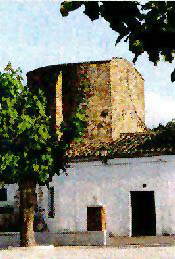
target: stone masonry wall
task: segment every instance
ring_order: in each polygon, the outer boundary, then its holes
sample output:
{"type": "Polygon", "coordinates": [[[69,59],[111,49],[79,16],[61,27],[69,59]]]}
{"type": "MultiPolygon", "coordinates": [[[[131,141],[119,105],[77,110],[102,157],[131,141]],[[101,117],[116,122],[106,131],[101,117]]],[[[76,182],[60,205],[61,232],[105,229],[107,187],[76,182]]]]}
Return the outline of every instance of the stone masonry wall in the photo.
{"type": "Polygon", "coordinates": [[[73,71],[73,75],[70,76],[70,68],[68,67],[64,70],[63,77],[63,118],[67,118],[70,114],[70,110],[74,111],[76,106],[76,97],[79,91],[83,91],[85,96],[85,100],[80,104],[81,108],[86,110],[87,127],[83,138],[85,142],[88,141],[95,142],[102,138],[105,141],[111,141],[111,134],[112,130],[111,123],[111,113],[112,109],[111,104],[110,74],[110,69],[109,62],[100,62],[96,63],[91,63],[75,64],[71,71],[73,71]],[[84,89],[80,88],[82,82],[84,85],[84,89]],[[65,90],[66,86],[68,90],[65,90]]]}
{"type": "Polygon", "coordinates": [[[144,104],[144,80],[131,63],[126,60],[120,59],[112,59],[110,65],[111,92],[112,108],[112,137],[114,141],[118,136],[119,138],[120,133],[126,133],[143,132],[145,126],[144,121],[145,123],[144,104]]]}
{"type": "Polygon", "coordinates": [[[112,109],[111,104],[111,99],[110,76],[110,63],[108,62],[103,62],[105,63],[90,64],[89,67],[87,74],[91,85],[92,85],[92,90],[90,98],[88,99],[87,112],[88,118],[87,116],[88,122],[88,138],[92,140],[91,141],[95,142],[99,140],[107,141],[111,141],[112,126],[111,121],[112,123],[111,116],[112,109]]]}
{"type": "Polygon", "coordinates": [[[122,133],[144,132],[144,80],[131,63],[126,60],[113,58],[115,59],[104,61],[99,61],[71,64],[58,65],[37,69],[27,74],[28,82],[33,88],[42,86],[46,91],[49,102],[49,107],[54,118],[54,122],[58,127],[62,120],[66,121],[71,117],[79,103],[78,98],[80,93],[84,90],[85,100],[80,105],[81,108],[86,110],[87,127],[83,138],[83,142],[109,142],[118,138],[121,132],[122,133]],[[81,86],[83,82],[85,86],[81,86]]]}

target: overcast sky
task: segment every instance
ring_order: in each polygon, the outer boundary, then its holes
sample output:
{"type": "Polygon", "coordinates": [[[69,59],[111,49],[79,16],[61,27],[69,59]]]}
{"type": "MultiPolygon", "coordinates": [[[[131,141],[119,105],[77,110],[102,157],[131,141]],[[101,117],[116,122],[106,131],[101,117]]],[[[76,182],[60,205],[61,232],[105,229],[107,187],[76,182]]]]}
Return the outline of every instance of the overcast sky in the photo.
{"type": "MultiPolygon", "coordinates": [[[[93,60],[105,60],[114,57],[123,57],[132,62],[133,54],[129,52],[127,43],[120,43],[115,48],[115,43],[117,35],[102,18],[92,22],[88,17],[83,14],[83,7],[69,14],[69,16],[63,18],[59,11],[61,1],[50,0],[9,0],[0,0],[0,70],[2,71],[10,60],[15,68],[21,67],[26,82],[26,73],[36,68],[54,64],[86,61],[93,60]]],[[[134,65],[142,75],[145,80],[145,100],[146,122],[148,127],[156,126],[160,123],[164,124],[175,117],[175,84],[171,83],[170,75],[175,65],[175,62],[172,64],[161,62],[155,67],[149,60],[147,55],[143,54],[134,65]]]]}

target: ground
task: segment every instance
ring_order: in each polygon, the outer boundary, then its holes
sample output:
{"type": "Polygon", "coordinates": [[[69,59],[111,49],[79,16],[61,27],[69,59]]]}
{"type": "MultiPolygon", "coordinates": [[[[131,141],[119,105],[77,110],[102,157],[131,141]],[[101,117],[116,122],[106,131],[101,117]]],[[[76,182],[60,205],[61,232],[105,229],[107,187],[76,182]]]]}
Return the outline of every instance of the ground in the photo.
{"type": "Polygon", "coordinates": [[[121,258],[144,259],[149,259],[153,258],[156,259],[160,258],[165,259],[175,259],[175,246],[161,247],[131,247],[127,248],[105,247],[51,247],[47,247],[23,248],[13,248],[6,250],[0,250],[0,259],[10,259],[14,258],[19,259],[17,258],[30,259],[65,259],[105,259],[118,258],[123,259],[121,258]]]}
{"type": "Polygon", "coordinates": [[[20,258],[25,259],[107,259],[116,258],[123,259],[127,258],[136,259],[156,259],[160,258],[165,259],[175,259],[175,236],[158,236],[150,237],[114,237],[111,246],[104,247],[86,246],[81,247],[79,246],[62,246],[44,245],[36,246],[38,247],[26,248],[18,247],[13,244],[14,246],[8,247],[0,243],[0,259],[10,259],[14,258],[16,259],[20,258]]]}

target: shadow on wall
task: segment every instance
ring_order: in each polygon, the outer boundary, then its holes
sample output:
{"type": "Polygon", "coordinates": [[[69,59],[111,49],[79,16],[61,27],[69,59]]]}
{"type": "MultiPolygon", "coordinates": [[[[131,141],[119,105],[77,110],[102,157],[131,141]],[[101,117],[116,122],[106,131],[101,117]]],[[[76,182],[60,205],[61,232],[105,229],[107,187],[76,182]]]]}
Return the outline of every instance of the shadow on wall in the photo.
{"type": "MultiPolygon", "coordinates": [[[[0,207],[0,232],[20,232],[21,225],[21,221],[19,215],[19,211],[15,211],[14,213],[14,207],[9,205],[2,207],[0,207]]],[[[41,232],[48,231],[48,227],[46,222],[45,211],[44,209],[39,209],[41,208],[36,207],[34,221],[33,227],[35,232],[41,232]]]]}

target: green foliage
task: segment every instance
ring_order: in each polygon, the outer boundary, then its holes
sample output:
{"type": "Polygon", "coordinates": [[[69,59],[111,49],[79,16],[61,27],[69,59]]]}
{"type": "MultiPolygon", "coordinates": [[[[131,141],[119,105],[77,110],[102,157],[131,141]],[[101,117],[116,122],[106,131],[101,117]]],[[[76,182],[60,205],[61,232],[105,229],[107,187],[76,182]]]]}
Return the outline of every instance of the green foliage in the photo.
{"type": "Polygon", "coordinates": [[[61,169],[65,172],[68,160],[66,156],[66,151],[69,146],[69,144],[74,138],[78,138],[82,135],[84,115],[80,110],[76,110],[74,115],[68,122],[66,126],[62,122],[62,128],[61,138],[58,142],[58,128],[56,133],[53,129],[53,118],[47,114],[47,101],[43,90],[39,89],[37,94],[33,95],[27,86],[22,85],[21,69],[14,70],[9,62],[3,73],[0,73],[0,165],[0,181],[8,183],[11,183],[23,181],[27,178],[32,178],[38,183],[47,185],[55,173],[59,175],[61,169]]]}
{"type": "Polygon", "coordinates": [[[166,148],[168,147],[173,149],[174,151],[175,147],[175,121],[173,120],[169,122],[165,125],[159,124],[159,126],[151,130],[151,134],[152,133],[148,139],[145,142],[143,146],[143,148],[147,149],[154,148],[154,149],[159,148],[166,148]]]}
{"type": "MultiPolygon", "coordinates": [[[[116,43],[117,44],[123,39],[129,42],[129,50],[136,55],[133,60],[134,64],[137,59],[142,53],[147,52],[150,61],[156,65],[162,55],[164,61],[172,63],[174,58],[175,46],[174,38],[175,34],[175,6],[174,1],[150,1],[141,5],[139,2],[133,1],[81,1],[64,1],[61,5],[60,11],[63,16],[67,16],[69,12],[73,11],[83,5],[86,7],[84,12],[92,21],[99,18],[101,16],[108,22],[111,29],[119,33],[116,43]]],[[[175,80],[174,71],[172,72],[171,79],[173,83],[175,80]]]]}

